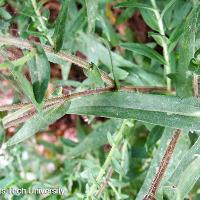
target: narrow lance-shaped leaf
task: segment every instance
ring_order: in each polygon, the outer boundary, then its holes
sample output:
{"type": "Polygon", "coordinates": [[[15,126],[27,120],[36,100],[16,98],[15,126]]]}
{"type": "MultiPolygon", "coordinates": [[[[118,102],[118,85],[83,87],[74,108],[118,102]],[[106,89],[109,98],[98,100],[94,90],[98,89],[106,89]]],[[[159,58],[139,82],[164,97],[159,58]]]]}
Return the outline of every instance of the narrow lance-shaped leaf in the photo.
{"type": "Polygon", "coordinates": [[[143,44],[135,43],[121,43],[120,46],[122,46],[124,48],[134,52],[142,55],[147,57],[151,59],[157,60],[159,62],[163,64],[165,64],[165,60],[164,60],[163,56],[162,56],[157,52],[153,49],[143,44]]]}
{"type": "MultiPolygon", "coordinates": [[[[173,185],[179,185],[177,184],[184,180],[182,178],[181,180],[181,175],[183,175],[187,169],[187,168],[191,162],[192,163],[195,160],[200,153],[200,138],[198,138],[198,139],[194,144],[187,152],[181,160],[173,173],[168,182],[166,185],[167,186],[171,186],[169,187],[173,188],[173,185]]],[[[192,180],[192,177],[191,178],[192,180]]]]}
{"type": "Polygon", "coordinates": [[[6,8],[0,7],[0,16],[6,20],[10,20],[12,17],[9,12],[4,9],[6,8]]]}
{"type": "Polygon", "coordinates": [[[121,124],[122,120],[112,119],[108,121],[107,121],[99,126],[93,131],[79,144],[75,147],[68,153],[66,154],[70,157],[75,157],[81,155],[79,154],[87,153],[91,151],[93,151],[103,145],[107,142],[108,142],[107,137],[107,133],[109,133],[113,134],[116,130],[121,124]]]}
{"type": "MultiPolygon", "coordinates": [[[[174,131],[171,129],[166,128],[161,138],[159,147],[154,155],[154,157],[152,161],[144,182],[137,196],[136,200],[138,200],[143,199],[145,195],[147,195],[153,180],[163,157],[170,141],[174,131]]],[[[160,196],[161,190],[162,192],[162,187],[166,182],[176,168],[177,164],[181,159],[184,155],[184,154],[188,149],[190,145],[188,135],[182,132],[176,144],[176,148],[175,148],[171,158],[164,175],[158,188],[156,199],[162,199],[160,196]]]]}
{"type": "Polygon", "coordinates": [[[65,30],[66,21],[67,17],[68,1],[69,0],[64,0],[62,5],[61,10],[58,16],[56,21],[54,35],[53,34],[54,45],[54,49],[56,52],[60,51],[60,50],[62,47],[64,38],[65,30]]]}
{"type": "Polygon", "coordinates": [[[167,147],[168,142],[172,136],[173,130],[171,129],[166,129],[161,138],[160,144],[159,147],[154,155],[154,159],[151,162],[151,164],[145,179],[143,184],[137,196],[136,200],[138,200],[143,199],[145,195],[147,195],[149,189],[156,173],[157,168],[158,169],[160,162],[161,161],[167,147]]]}
{"type": "Polygon", "coordinates": [[[158,44],[162,47],[162,43],[164,40],[167,45],[169,43],[169,39],[165,36],[161,35],[157,33],[151,32],[149,32],[149,36],[151,36],[157,43],[158,44]]]}
{"type": "Polygon", "coordinates": [[[88,21],[88,31],[90,32],[94,30],[96,18],[98,13],[98,0],[85,0],[86,2],[87,11],[88,21]]]}
{"type": "Polygon", "coordinates": [[[155,147],[156,142],[159,140],[162,135],[163,131],[164,131],[164,127],[159,126],[155,126],[150,132],[148,135],[147,140],[145,145],[148,152],[151,152],[155,147]]]}
{"type": "Polygon", "coordinates": [[[140,94],[133,92],[128,92],[122,91],[120,92],[109,92],[109,93],[93,95],[73,100],[70,107],[68,111],[70,113],[76,114],[93,115],[102,116],[110,118],[116,118],[127,119],[131,118],[142,121],[163,126],[171,127],[176,128],[182,128],[188,130],[200,130],[200,126],[199,121],[200,117],[199,106],[200,102],[197,98],[182,99],[178,97],[166,96],[162,95],[140,94]]]}
{"type": "Polygon", "coordinates": [[[171,34],[169,38],[169,51],[171,52],[175,47],[181,37],[181,36],[183,33],[184,27],[184,23],[181,24],[174,29],[171,34]]]}
{"type": "Polygon", "coordinates": [[[18,66],[17,67],[13,66],[11,62],[9,62],[10,66],[11,66],[10,69],[13,76],[16,82],[26,96],[27,97],[28,97],[33,104],[37,107],[38,107],[38,104],[36,100],[34,95],[32,86],[31,84],[27,79],[22,73],[22,68],[18,66]]]}
{"type": "Polygon", "coordinates": [[[36,101],[40,104],[43,100],[48,86],[48,84],[50,77],[50,65],[48,61],[48,59],[44,51],[41,46],[37,45],[36,47],[35,45],[36,50],[36,54],[35,58],[30,61],[29,64],[29,69],[33,86],[33,90],[36,101]]]}
{"type": "Polygon", "coordinates": [[[166,14],[169,9],[170,9],[171,5],[172,7],[173,5],[177,0],[172,0],[167,4],[166,5],[161,14],[162,19],[165,14],[165,12],[166,14]]]}
{"type": "Polygon", "coordinates": [[[123,2],[119,3],[115,6],[116,8],[121,7],[130,7],[142,9],[146,9],[149,10],[154,11],[154,8],[153,8],[149,5],[141,3],[137,3],[132,1],[126,1],[128,2],[123,2]]]}
{"type": "Polygon", "coordinates": [[[200,177],[200,172],[199,174],[200,168],[200,158],[197,154],[195,160],[191,163],[189,165],[185,171],[184,172],[180,177],[180,181],[177,186],[178,190],[180,193],[180,199],[184,199],[193,187],[200,177]]]}
{"type": "Polygon", "coordinates": [[[177,86],[176,84],[177,90],[177,95],[182,96],[192,96],[192,92],[191,88],[192,82],[190,78],[187,74],[188,69],[190,62],[190,60],[194,57],[195,51],[200,47],[196,47],[196,44],[198,44],[197,39],[197,35],[199,31],[200,25],[200,6],[197,6],[197,7],[193,9],[188,17],[184,28],[184,32],[180,43],[180,50],[179,48],[180,57],[178,66],[177,71],[178,71],[177,82],[177,86]]]}
{"type": "Polygon", "coordinates": [[[66,33],[67,31],[66,38],[68,39],[73,38],[75,34],[78,31],[85,25],[87,21],[86,12],[85,8],[83,7],[78,13],[66,27],[66,33]]]}
{"type": "Polygon", "coordinates": [[[148,25],[154,30],[159,31],[159,28],[156,20],[155,13],[155,9],[149,5],[147,4],[141,3],[137,3],[132,1],[128,1],[126,2],[122,2],[116,5],[116,7],[123,7],[136,8],[140,9],[141,13],[143,17],[143,18],[148,25]]]}
{"type": "Polygon", "coordinates": [[[71,102],[67,102],[62,105],[60,105],[60,106],[50,110],[43,113],[39,113],[25,123],[22,127],[13,137],[9,139],[6,143],[7,146],[11,146],[19,143],[27,139],[35,134],[42,129],[47,127],[50,124],[54,122],[60,118],[65,115],[69,107],[70,103],[71,102]]]}
{"type": "Polygon", "coordinates": [[[158,32],[159,32],[159,30],[158,21],[157,23],[155,12],[153,12],[150,10],[145,9],[141,9],[141,14],[144,20],[149,27],[154,30],[158,32]]]}

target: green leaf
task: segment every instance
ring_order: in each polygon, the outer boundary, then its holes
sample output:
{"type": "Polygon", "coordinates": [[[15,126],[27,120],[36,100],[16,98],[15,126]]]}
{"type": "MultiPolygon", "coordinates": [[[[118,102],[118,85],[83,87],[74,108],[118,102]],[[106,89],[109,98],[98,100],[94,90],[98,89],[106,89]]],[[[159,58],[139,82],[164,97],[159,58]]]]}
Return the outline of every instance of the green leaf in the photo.
{"type": "Polygon", "coordinates": [[[163,10],[161,14],[161,17],[162,19],[165,14],[170,8],[171,6],[172,8],[173,4],[178,0],[172,0],[168,2],[163,10]]]}
{"type": "MultiPolygon", "coordinates": [[[[87,34],[81,33],[79,39],[80,41],[84,41],[84,43],[82,44],[80,44],[80,48],[82,52],[83,52],[88,56],[88,60],[98,66],[98,61],[100,60],[102,63],[111,68],[111,60],[107,58],[109,58],[109,52],[107,48],[97,40],[94,36],[87,34]],[[84,47],[87,46],[87,48],[84,47]]],[[[121,66],[129,68],[137,67],[135,65],[118,54],[111,51],[113,62],[114,67],[119,67],[121,66]]],[[[119,73],[124,73],[124,69],[123,72],[119,71],[121,72],[119,73]]],[[[127,76],[127,72],[125,72],[126,74],[127,76]]]]}
{"type": "Polygon", "coordinates": [[[6,177],[0,180],[0,188],[3,189],[7,189],[8,188],[16,183],[16,180],[14,178],[7,176],[6,177]]]}
{"type": "Polygon", "coordinates": [[[67,62],[66,63],[61,65],[61,69],[62,77],[63,80],[67,80],[70,72],[71,67],[71,63],[67,62]]]}
{"type": "Polygon", "coordinates": [[[200,130],[200,126],[199,122],[200,116],[199,108],[200,100],[196,98],[190,98],[182,99],[178,97],[160,95],[144,94],[132,92],[120,91],[122,92],[110,92],[102,94],[92,95],[73,100],[69,109],[68,113],[89,115],[93,115],[102,116],[110,118],[119,118],[126,119],[130,118],[158,125],[176,128],[182,128],[188,130],[200,130]]]}
{"type": "Polygon", "coordinates": [[[148,35],[152,37],[153,37],[154,40],[162,47],[163,44],[162,43],[164,40],[166,44],[169,44],[169,39],[165,36],[163,36],[157,33],[151,32],[149,32],[148,35]]]}
{"type": "Polygon", "coordinates": [[[115,30],[111,23],[105,15],[104,13],[100,15],[100,13],[97,18],[101,24],[102,30],[108,41],[114,46],[118,44],[118,37],[115,32],[115,30]]]}
{"type": "Polygon", "coordinates": [[[117,89],[119,89],[120,85],[119,81],[117,77],[118,77],[115,71],[115,68],[114,68],[112,55],[109,43],[105,40],[102,38],[101,39],[102,41],[105,45],[106,46],[109,53],[109,56],[111,64],[111,71],[113,76],[114,82],[114,84],[117,89]]]}
{"type": "Polygon", "coordinates": [[[116,8],[123,7],[130,7],[134,8],[145,9],[149,10],[154,11],[154,8],[153,8],[149,5],[141,3],[137,3],[132,1],[126,1],[128,2],[123,2],[119,3],[115,6],[116,8]]]}
{"type": "Polygon", "coordinates": [[[190,64],[188,69],[193,73],[197,75],[200,75],[200,49],[198,49],[195,53],[194,58],[191,59],[190,64]]]}
{"type": "Polygon", "coordinates": [[[113,135],[117,128],[123,122],[120,120],[112,119],[100,125],[89,134],[83,141],[70,151],[67,155],[70,157],[76,157],[82,154],[87,153],[96,149],[100,147],[108,142],[107,137],[107,133],[112,133],[113,135]]]}
{"type": "Polygon", "coordinates": [[[185,23],[181,24],[174,29],[171,34],[169,38],[169,51],[171,52],[177,44],[183,33],[184,29],[184,24],[185,23]]]}
{"type": "Polygon", "coordinates": [[[67,16],[68,4],[68,0],[64,0],[62,5],[61,10],[58,16],[56,21],[54,35],[53,34],[54,45],[54,49],[56,52],[60,51],[60,50],[62,47],[64,39],[65,29],[66,22],[67,16]]]}
{"type": "Polygon", "coordinates": [[[163,131],[164,131],[164,127],[159,126],[155,126],[150,132],[147,138],[147,140],[145,146],[146,144],[147,151],[151,153],[151,152],[155,147],[156,142],[159,140],[162,135],[163,131]]]}
{"type": "Polygon", "coordinates": [[[124,48],[134,52],[155,60],[159,62],[160,63],[165,64],[165,60],[164,60],[163,56],[162,56],[157,52],[153,49],[143,44],[135,43],[121,43],[120,46],[122,46],[124,48]]]}
{"type": "Polygon", "coordinates": [[[158,23],[157,23],[155,15],[155,9],[149,5],[148,4],[138,3],[131,1],[127,1],[129,2],[122,2],[116,5],[115,7],[127,7],[136,8],[140,9],[142,15],[146,23],[154,30],[159,31],[158,23]]]}
{"type": "Polygon", "coordinates": [[[85,8],[82,8],[69,24],[66,27],[66,32],[69,34],[66,34],[65,38],[66,36],[65,40],[69,40],[74,37],[77,32],[86,24],[87,20],[86,16],[86,12],[85,8]]]}
{"type": "Polygon", "coordinates": [[[13,61],[7,62],[7,61],[3,63],[0,64],[0,68],[8,68],[10,66],[10,62],[11,63],[13,67],[18,66],[22,66],[33,57],[35,56],[35,52],[33,51],[32,51],[28,53],[22,57],[13,61]]]}
{"type": "Polygon", "coordinates": [[[200,6],[193,8],[193,9],[188,17],[184,28],[184,32],[180,43],[180,47],[179,51],[180,57],[178,66],[177,70],[179,79],[178,79],[176,87],[177,87],[177,95],[182,96],[193,96],[192,92],[189,87],[187,86],[191,84],[184,84],[188,82],[188,80],[187,73],[190,62],[190,61],[194,56],[195,52],[199,47],[196,46],[197,42],[197,35],[199,31],[200,25],[200,6]]]}
{"type": "Polygon", "coordinates": [[[104,83],[101,77],[101,75],[99,71],[99,68],[94,64],[91,66],[93,67],[88,70],[85,70],[85,72],[89,79],[93,86],[94,85],[96,87],[104,87],[104,83]]]}
{"type": "Polygon", "coordinates": [[[127,9],[126,7],[117,19],[117,23],[116,21],[117,25],[121,24],[125,22],[130,18],[132,17],[136,9],[131,7],[127,7],[127,9]]]}
{"type": "Polygon", "coordinates": [[[88,23],[88,31],[91,32],[93,31],[95,27],[95,23],[98,12],[98,1],[100,0],[85,0],[87,9],[88,23]]]}
{"type": "Polygon", "coordinates": [[[146,195],[153,180],[160,163],[167,147],[167,144],[172,136],[173,132],[171,129],[166,129],[161,138],[159,147],[154,155],[154,159],[151,162],[151,164],[146,176],[146,177],[142,186],[140,189],[139,194],[138,192],[136,200],[138,200],[143,199],[145,195],[146,195]]]}
{"type": "Polygon", "coordinates": [[[156,19],[155,12],[153,12],[149,10],[145,9],[141,9],[141,13],[144,20],[149,27],[158,32],[159,32],[159,30],[158,23],[156,19]]]}
{"type": "Polygon", "coordinates": [[[12,17],[8,11],[7,11],[2,7],[0,7],[0,16],[6,20],[10,20],[12,17]]]}
{"type": "MultiPolygon", "coordinates": [[[[87,54],[88,61],[93,63],[98,66],[99,65],[99,61],[108,67],[109,71],[112,72],[112,66],[110,57],[108,49],[102,44],[93,36],[88,34],[87,35],[82,33],[81,32],[79,39],[81,42],[79,50],[85,54],[86,56],[87,54]]],[[[121,56],[116,53],[112,52],[111,52],[113,64],[115,69],[115,74],[118,79],[118,80],[122,80],[126,78],[128,74],[129,73],[125,70],[120,67],[127,67],[134,68],[135,66],[134,64],[129,61],[125,59],[121,56]]]]}
{"type": "Polygon", "coordinates": [[[184,199],[186,196],[190,191],[193,187],[200,177],[200,172],[199,174],[200,168],[200,158],[197,154],[196,157],[196,159],[189,164],[185,171],[181,174],[180,178],[180,182],[178,183],[177,188],[180,194],[180,199],[184,199]]]}
{"type": "Polygon", "coordinates": [[[114,145],[114,141],[112,136],[110,132],[108,132],[107,135],[108,142],[112,147],[114,145]]]}
{"type": "Polygon", "coordinates": [[[78,141],[81,142],[84,140],[87,134],[86,135],[86,130],[84,124],[81,123],[80,117],[78,117],[76,122],[77,136],[78,141]]]}
{"type": "Polygon", "coordinates": [[[179,185],[177,184],[184,180],[180,177],[183,176],[189,165],[199,157],[196,156],[200,154],[200,138],[198,138],[196,142],[194,144],[187,152],[179,162],[178,164],[177,162],[177,166],[173,173],[169,179],[165,186],[167,187],[167,186],[172,188],[174,184],[175,185],[179,185]]]}
{"type": "Polygon", "coordinates": [[[47,127],[50,123],[51,124],[60,118],[65,115],[69,107],[70,103],[68,102],[66,102],[66,103],[50,110],[43,113],[39,113],[34,116],[33,118],[29,119],[15,135],[6,142],[7,147],[8,146],[11,146],[19,143],[27,139],[32,136],[36,133],[42,129],[47,127]]]}
{"type": "MultiPolygon", "coordinates": [[[[166,128],[161,138],[159,147],[154,155],[154,157],[152,161],[144,182],[137,196],[136,200],[139,200],[144,198],[144,197],[147,193],[150,187],[155,176],[161,161],[169,143],[174,131],[171,129],[166,128]]],[[[173,173],[177,166],[177,164],[188,150],[190,144],[188,135],[184,133],[182,133],[179,138],[169,164],[160,185],[159,189],[157,193],[156,199],[163,199],[159,196],[162,195],[162,188],[163,184],[165,184],[169,178],[173,173]]]]}
{"type": "Polygon", "coordinates": [[[36,53],[35,58],[29,61],[29,69],[33,86],[33,90],[36,101],[40,104],[43,100],[48,86],[48,84],[50,77],[50,65],[48,61],[47,57],[44,51],[41,46],[38,45],[34,47],[36,48],[36,53]]]}
{"type": "Polygon", "coordinates": [[[14,78],[17,83],[18,87],[19,86],[23,92],[31,101],[37,108],[38,106],[38,104],[36,100],[34,95],[32,86],[25,76],[22,73],[22,71],[21,67],[15,67],[9,62],[12,67],[10,67],[11,72],[14,78]]]}
{"type": "Polygon", "coordinates": [[[14,112],[10,113],[3,118],[2,121],[4,126],[11,121],[16,120],[22,116],[23,115],[27,113],[32,107],[30,106],[24,106],[24,107],[14,112]]]}

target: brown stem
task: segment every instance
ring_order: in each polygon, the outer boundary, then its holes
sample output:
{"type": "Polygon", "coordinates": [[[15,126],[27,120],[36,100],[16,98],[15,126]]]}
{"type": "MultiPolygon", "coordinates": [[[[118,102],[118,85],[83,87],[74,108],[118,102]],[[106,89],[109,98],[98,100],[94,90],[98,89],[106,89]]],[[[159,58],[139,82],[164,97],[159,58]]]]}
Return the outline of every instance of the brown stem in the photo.
{"type": "MultiPolygon", "coordinates": [[[[101,88],[94,90],[89,90],[66,95],[45,100],[45,105],[60,102],[69,98],[71,99],[77,97],[85,96],[95,94],[112,91],[116,91],[114,87],[104,87],[106,88],[101,88]]],[[[152,87],[134,86],[124,86],[120,88],[119,91],[142,92],[146,93],[157,92],[167,92],[167,88],[165,87],[152,87]]],[[[34,105],[31,103],[20,103],[18,104],[4,105],[0,106],[0,111],[8,111],[15,110],[25,107],[23,106],[27,106],[34,105]]]]}
{"type": "MultiPolygon", "coordinates": [[[[26,121],[32,117],[36,114],[36,109],[32,107],[31,109],[30,109],[26,112],[22,114],[23,115],[13,120],[9,121],[4,124],[4,128],[7,128],[15,126],[26,121]]],[[[51,109],[56,107],[57,106],[61,105],[61,102],[60,104],[56,103],[57,104],[53,103],[52,104],[46,105],[44,106],[43,110],[46,111],[50,110],[51,109]]]]}
{"type": "Polygon", "coordinates": [[[155,196],[158,188],[166,170],[168,165],[171,158],[176,145],[181,132],[181,129],[177,129],[174,133],[170,142],[168,146],[162,159],[157,173],[151,185],[148,193],[144,198],[143,200],[156,200],[155,196]]]}
{"type": "Polygon", "coordinates": [[[195,75],[194,73],[193,77],[193,81],[194,95],[196,97],[198,97],[199,93],[198,89],[199,91],[198,84],[198,75],[195,75]]]}
{"type": "MultiPolygon", "coordinates": [[[[60,97],[57,97],[45,100],[45,104],[43,108],[45,110],[49,109],[61,104],[66,101],[67,101],[81,97],[90,95],[103,93],[108,92],[115,91],[115,87],[108,87],[104,88],[101,88],[93,90],[89,90],[81,92],[77,92],[72,94],[65,95],[60,97]]],[[[24,107],[25,106],[30,106],[30,107],[22,116],[17,118],[17,119],[12,120],[5,123],[4,126],[6,128],[13,126],[15,126],[20,123],[24,122],[31,118],[35,113],[36,115],[36,109],[32,110],[34,107],[35,106],[31,103],[19,103],[21,104],[16,104],[0,106],[0,111],[5,111],[16,110],[24,107]]],[[[168,90],[164,87],[141,87],[125,86],[118,89],[121,91],[127,91],[131,92],[135,91],[144,92],[165,92],[168,90]]]]}
{"type": "MultiPolygon", "coordinates": [[[[46,54],[50,56],[55,57],[64,61],[65,61],[76,64],[78,66],[87,70],[89,70],[91,67],[92,69],[92,64],[80,58],[73,55],[68,54],[62,51],[55,53],[51,46],[43,45],[42,46],[46,54]]],[[[17,47],[21,49],[26,49],[30,50],[33,49],[33,46],[31,42],[27,40],[23,40],[15,37],[9,36],[4,36],[0,35],[0,43],[6,45],[12,45],[17,47]]],[[[109,75],[102,70],[100,71],[101,77],[108,85],[109,86],[114,86],[114,81],[108,76],[109,75]]],[[[35,44],[40,44],[36,42],[35,42],[35,44]]]]}

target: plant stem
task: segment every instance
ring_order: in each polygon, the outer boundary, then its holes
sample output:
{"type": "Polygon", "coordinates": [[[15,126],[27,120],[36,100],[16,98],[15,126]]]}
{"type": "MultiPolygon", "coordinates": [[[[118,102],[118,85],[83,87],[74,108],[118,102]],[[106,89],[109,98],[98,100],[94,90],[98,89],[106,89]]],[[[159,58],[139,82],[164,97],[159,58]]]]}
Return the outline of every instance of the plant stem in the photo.
{"type": "MultiPolygon", "coordinates": [[[[89,90],[81,92],[74,93],[58,97],[56,97],[48,99],[45,100],[45,106],[52,104],[60,103],[63,101],[69,100],[85,96],[102,93],[115,91],[115,88],[113,87],[107,87],[103,88],[99,88],[94,90],[89,90]]],[[[148,93],[153,92],[165,92],[167,91],[165,87],[143,87],[137,86],[133,87],[129,86],[123,86],[118,90],[121,91],[140,92],[148,93]]],[[[8,111],[20,109],[26,106],[33,106],[33,104],[31,103],[21,103],[17,104],[5,105],[0,106],[0,111],[8,111]]]]}
{"type": "MultiPolygon", "coordinates": [[[[162,40],[163,54],[166,64],[164,65],[165,67],[165,74],[167,75],[171,73],[170,58],[168,47],[168,45],[165,40],[161,37],[162,39],[162,40]]],[[[160,32],[161,36],[166,36],[165,35],[165,33],[164,26],[162,16],[161,16],[157,7],[156,2],[155,0],[151,0],[151,3],[154,9],[155,9],[154,11],[156,18],[158,22],[159,34],[160,32]]],[[[167,82],[167,87],[168,91],[171,91],[171,78],[170,80],[167,76],[166,80],[167,82]]]]}
{"type": "Polygon", "coordinates": [[[99,190],[98,191],[96,195],[98,199],[99,198],[100,198],[101,195],[106,187],[107,187],[109,179],[110,179],[113,173],[113,170],[111,166],[110,166],[108,170],[107,171],[107,175],[106,173],[105,179],[101,185],[99,190]]]}
{"type": "Polygon", "coordinates": [[[177,129],[174,133],[171,140],[169,144],[161,161],[160,165],[158,169],[158,171],[151,185],[148,193],[144,198],[143,200],[156,200],[155,196],[156,194],[156,192],[164,175],[167,168],[170,160],[174,151],[176,145],[179,137],[181,133],[181,129],[177,129]]]}
{"type": "MultiPolygon", "coordinates": [[[[6,105],[0,106],[0,111],[9,111],[13,110],[24,109],[19,113],[18,110],[16,116],[15,113],[11,113],[11,114],[6,116],[3,120],[4,127],[9,128],[9,127],[18,125],[18,124],[26,121],[36,114],[36,112],[37,112],[32,103],[19,103],[21,104],[16,104],[6,105]]],[[[46,111],[59,105],[65,102],[65,101],[69,101],[78,98],[85,96],[102,93],[116,91],[116,87],[108,87],[104,88],[100,88],[95,90],[89,90],[81,92],[79,92],[71,94],[53,98],[45,100],[45,104],[44,105],[43,110],[46,111]]],[[[144,92],[166,92],[166,88],[160,88],[152,87],[148,88],[142,87],[128,87],[124,86],[119,89],[119,91],[127,91],[132,92],[134,91],[139,92],[137,91],[144,92]]]]}
{"type": "Polygon", "coordinates": [[[111,163],[113,157],[116,151],[119,147],[120,143],[123,138],[125,132],[126,133],[130,128],[130,124],[132,127],[133,123],[133,122],[129,120],[124,120],[120,129],[115,135],[113,140],[114,142],[110,151],[103,165],[100,170],[98,175],[96,179],[96,183],[93,183],[93,184],[90,189],[90,190],[87,195],[87,199],[94,196],[96,192],[97,189],[96,184],[99,184],[102,180],[103,177],[111,163]]]}
{"type": "MultiPolygon", "coordinates": [[[[47,33],[48,30],[44,22],[40,12],[37,6],[36,0],[31,0],[32,5],[37,16],[39,23],[40,21],[41,28],[43,32],[47,33]]],[[[54,46],[54,43],[51,37],[47,34],[46,36],[49,42],[52,47],[54,46]]]]}
{"type": "MultiPolygon", "coordinates": [[[[18,110],[16,116],[15,113],[11,113],[11,114],[6,116],[3,120],[4,127],[8,128],[12,126],[16,126],[18,124],[26,121],[36,114],[36,111],[33,104],[31,103],[18,103],[20,104],[16,104],[6,105],[0,106],[0,111],[7,111],[23,109],[19,114],[18,110]]],[[[108,92],[116,91],[116,87],[107,87],[105,88],[101,88],[93,90],[89,90],[66,95],[49,99],[46,99],[44,105],[43,110],[45,111],[61,104],[66,101],[70,101],[70,100],[90,95],[103,93],[108,92]]],[[[141,92],[166,92],[166,88],[158,87],[128,87],[124,86],[119,89],[119,91],[125,91],[134,92],[132,91],[141,92]]]]}
{"type": "MultiPolygon", "coordinates": [[[[53,62],[54,59],[59,59],[65,62],[67,61],[68,62],[73,63],[80,67],[85,69],[88,70],[92,68],[92,64],[80,58],[73,55],[68,54],[62,51],[55,53],[53,49],[50,47],[46,45],[42,45],[36,42],[34,43],[40,45],[41,45],[46,53],[49,60],[53,62]]],[[[8,45],[12,45],[17,47],[21,49],[26,49],[31,50],[33,49],[33,45],[28,40],[24,40],[10,36],[4,36],[0,35],[0,44],[8,45]]],[[[106,82],[108,86],[114,86],[114,81],[109,77],[107,73],[102,70],[100,70],[101,78],[106,82]]]]}
{"type": "Polygon", "coordinates": [[[200,96],[199,95],[198,81],[198,77],[199,79],[198,75],[194,74],[193,77],[193,81],[194,95],[196,97],[200,96]]]}

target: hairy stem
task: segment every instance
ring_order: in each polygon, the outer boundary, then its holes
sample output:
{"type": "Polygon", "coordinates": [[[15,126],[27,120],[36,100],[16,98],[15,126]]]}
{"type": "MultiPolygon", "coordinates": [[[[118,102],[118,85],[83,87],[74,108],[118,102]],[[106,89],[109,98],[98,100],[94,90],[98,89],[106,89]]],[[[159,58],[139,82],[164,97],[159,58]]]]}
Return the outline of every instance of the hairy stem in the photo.
{"type": "MultiPolygon", "coordinates": [[[[170,58],[168,47],[168,45],[165,40],[161,37],[162,39],[162,40],[163,54],[166,64],[164,65],[165,67],[165,71],[166,75],[171,73],[170,58]]],[[[161,16],[157,7],[156,2],[155,0],[151,0],[151,3],[154,9],[155,9],[154,11],[156,18],[158,22],[159,34],[160,32],[161,36],[166,36],[165,35],[165,33],[164,26],[162,16],[161,16]]],[[[167,82],[167,87],[168,91],[171,91],[171,78],[170,80],[167,76],[166,80],[167,82]]]]}
{"type": "Polygon", "coordinates": [[[194,73],[193,77],[193,81],[194,95],[196,97],[200,96],[199,95],[198,81],[198,75],[195,75],[194,73]]]}
{"type": "MultiPolygon", "coordinates": [[[[68,54],[62,51],[55,53],[53,50],[53,48],[46,45],[42,45],[42,46],[50,61],[51,61],[51,58],[58,59],[59,59],[65,62],[70,62],[75,64],[80,67],[85,69],[88,70],[92,68],[92,64],[80,58],[73,55],[68,54]]],[[[15,37],[9,36],[4,36],[0,35],[0,44],[8,45],[12,45],[17,47],[21,49],[25,49],[32,50],[33,48],[33,46],[30,41],[26,40],[23,40],[15,37]]],[[[102,70],[100,70],[101,78],[106,82],[108,86],[114,86],[114,81],[109,77],[107,73],[102,70]]],[[[40,44],[36,42],[34,42],[37,44],[40,44]]]]}
{"type": "Polygon", "coordinates": [[[165,173],[168,166],[170,160],[174,151],[176,145],[179,137],[181,133],[181,130],[179,129],[177,129],[174,133],[171,140],[169,144],[161,161],[160,165],[158,169],[158,171],[151,185],[148,193],[144,198],[143,200],[156,200],[155,196],[158,189],[161,181],[165,173]]]}
{"type": "MultiPolygon", "coordinates": [[[[0,111],[9,111],[14,110],[23,109],[21,113],[19,114],[17,110],[17,114],[13,113],[10,114],[6,116],[3,120],[4,127],[7,128],[18,125],[18,124],[26,121],[36,114],[36,112],[37,112],[32,103],[19,103],[21,104],[16,104],[0,106],[0,111]]],[[[103,93],[107,92],[116,91],[116,87],[109,87],[105,88],[101,88],[94,90],[90,90],[71,94],[53,98],[45,100],[45,103],[43,109],[45,111],[55,107],[67,101],[77,98],[90,95],[103,93]]],[[[128,91],[133,92],[131,91],[150,92],[160,92],[158,91],[166,92],[166,88],[157,88],[149,87],[151,88],[137,87],[127,87],[123,86],[125,87],[120,88],[120,91],[128,91]]]]}
{"type": "MultiPolygon", "coordinates": [[[[48,99],[45,100],[45,106],[54,103],[59,103],[63,101],[69,100],[80,97],[89,95],[102,93],[106,92],[115,91],[115,87],[104,87],[106,88],[101,88],[93,90],[89,90],[81,92],[74,93],[58,97],[56,97],[48,99]]],[[[119,91],[123,91],[140,92],[148,93],[155,92],[167,92],[167,89],[164,87],[152,87],[134,86],[122,86],[119,90],[119,91]]],[[[17,104],[5,105],[0,106],[0,111],[7,111],[16,110],[24,107],[27,106],[34,105],[31,103],[21,103],[17,104]]]]}

